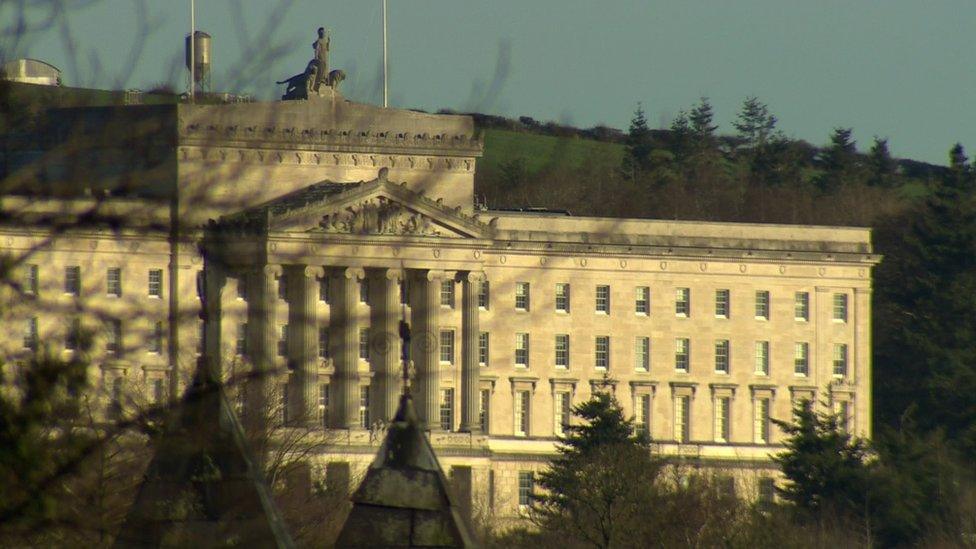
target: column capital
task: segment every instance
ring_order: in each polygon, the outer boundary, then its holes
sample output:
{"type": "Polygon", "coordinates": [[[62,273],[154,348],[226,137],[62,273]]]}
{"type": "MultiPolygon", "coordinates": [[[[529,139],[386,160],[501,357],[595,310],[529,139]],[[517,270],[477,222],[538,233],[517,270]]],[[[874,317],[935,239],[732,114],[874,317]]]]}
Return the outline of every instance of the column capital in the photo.
{"type": "Polygon", "coordinates": [[[429,269],[427,270],[418,270],[414,271],[414,275],[417,279],[424,280],[431,282],[444,279],[446,275],[445,271],[441,270],[429,269]]]}
{"type": "Polygon", "coordinates": [[[470,283],[484,282],[487,278],[486,273],[482,271],[458,271],[454,279],[458,282],[472,282],[470,283]]]}
{"type": "Polygon", "coordinates": [[[282,266],[277,264],[266,264],[261,269],[264,275],[271,277],[271,276],[276,277],[282,276],[283,272],[282,266]]]}
{"type": "Polygon", "coordinates": [[[312,265],[308,265],[304,267],[303,272],[304,277],[309,278],[320,278],[324,277],[325,273],[323,266],[312,265]]]}
{"type": "Polygon", "coordinates": [[[354,280],[358,281],[365,278],[365,272],[363,268],[359,267],[339,267],[332,271],[333,275],[338,278],[344,278],[348,280],[354,280]]]}
{"type": "Polygon", "coordinates": [[[403,277],[403,273],[401,269],[392,268],[388,268],[381,271],[382,277],[387,280],[396,281],[401,281],[403,277]]]}

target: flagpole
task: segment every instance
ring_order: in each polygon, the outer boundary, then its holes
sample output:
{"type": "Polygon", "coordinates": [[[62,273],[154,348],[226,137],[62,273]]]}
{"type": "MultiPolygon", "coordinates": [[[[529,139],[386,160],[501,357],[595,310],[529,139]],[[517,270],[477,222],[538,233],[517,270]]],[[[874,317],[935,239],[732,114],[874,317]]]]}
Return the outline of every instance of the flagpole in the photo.
{"type": "Polygon", "coordinates": [[[190,0],[190,81],[189,98],[191,103],[194,103],[195,81],[195,0],[190,0]]]}
{"type": "Polygon", "coordinates": [[[382,0],[383,14],[383,106],[388,108],[388,67],[387,40],[387,0],[382,0]]]}

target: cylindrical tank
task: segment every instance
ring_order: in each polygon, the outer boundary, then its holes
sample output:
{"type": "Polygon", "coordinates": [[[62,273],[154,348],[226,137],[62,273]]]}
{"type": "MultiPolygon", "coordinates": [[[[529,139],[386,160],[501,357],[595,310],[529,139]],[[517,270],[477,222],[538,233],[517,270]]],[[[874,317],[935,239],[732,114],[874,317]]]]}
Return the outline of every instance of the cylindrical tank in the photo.
{"type": "MultiPolygon", "coordinates": [[[[212,37],[208,33],[201,31],[194,31],[194,46],[193,56],[195,57],[194,78],[197,83],[201,82],[209,75],[211,67],[211,47],[212,37]]],[[[190,69],[191,43],[191,38],[189,34],[185,37],[185,62],[188,70],[190,69]]]]}

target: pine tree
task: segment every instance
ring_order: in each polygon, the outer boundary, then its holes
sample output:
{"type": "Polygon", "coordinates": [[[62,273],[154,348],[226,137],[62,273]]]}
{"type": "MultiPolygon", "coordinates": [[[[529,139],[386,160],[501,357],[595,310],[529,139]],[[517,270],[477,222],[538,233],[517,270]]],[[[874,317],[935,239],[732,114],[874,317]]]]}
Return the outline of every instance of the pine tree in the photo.
{"type": "Polygon", "coordinates": [[[853,177],[856,166],[856,143],[853,138],[853,129],[836,127],[831,135],[829,145],[821,154],[821,159],[824,171],[818,182],[822,191],[831,192],[836,190],[853,177]]]}
{"type": "Polygon", "coordinates": [[[894,183],[894,177],[897,167],[897,165],[891,156],[888,146],[888,139],[875,136],[869,155],[869,163],[871,172],[871,176],[869,180],[869,185],[880,187],[891,187],[894,183]]]}
{"type": "Polygon", "coordinates": [[[638,180],[650,170],[651,160],[651,153],[653,149],[653,141],[642,104],[638,102],[638,106],[631,121],[625,144],[625,153],[622,163],[622,170],[625,176],[633,180],[638,180]]]}
{"type": "Polygon", "coordinates": [[[714,124],[714,113],[707,97],[701,97],[698,105],[693,108],[688,118],[690,123],[691,135],[696,148],[700,150],[709,148],[713,145],[715,137],[714,133],[718,126],[714,124]]]}
{"type": "Polygon", "coordinates": [[[745,146],[750,149],[762,148],[774,134],[777,118],[769,112],[768,107],[754,96],[746,97],[737,120],[733,124],[745,146]]]}

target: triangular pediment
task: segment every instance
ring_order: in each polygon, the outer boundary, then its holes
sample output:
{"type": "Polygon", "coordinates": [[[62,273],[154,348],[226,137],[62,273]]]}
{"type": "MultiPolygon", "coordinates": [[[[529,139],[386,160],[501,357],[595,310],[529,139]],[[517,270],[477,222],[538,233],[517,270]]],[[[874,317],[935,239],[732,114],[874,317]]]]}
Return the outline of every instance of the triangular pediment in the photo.
{"type": "Polygon", "coordinates": [[[439,237],[444,238],[490,238],[494,228],[474,216],[465,215],[459,208],[449,208],[439,201],[429,199],[421,193],[410,189],[404,184],[387,181],[385,171],[381,170],[379,177],[373,181],[349,184],[324,183],[329,186],[330,192],[309,193],[304,197],[301,191],[266,205],[267,228],[271,231],[358,235],[439,237]]]}

